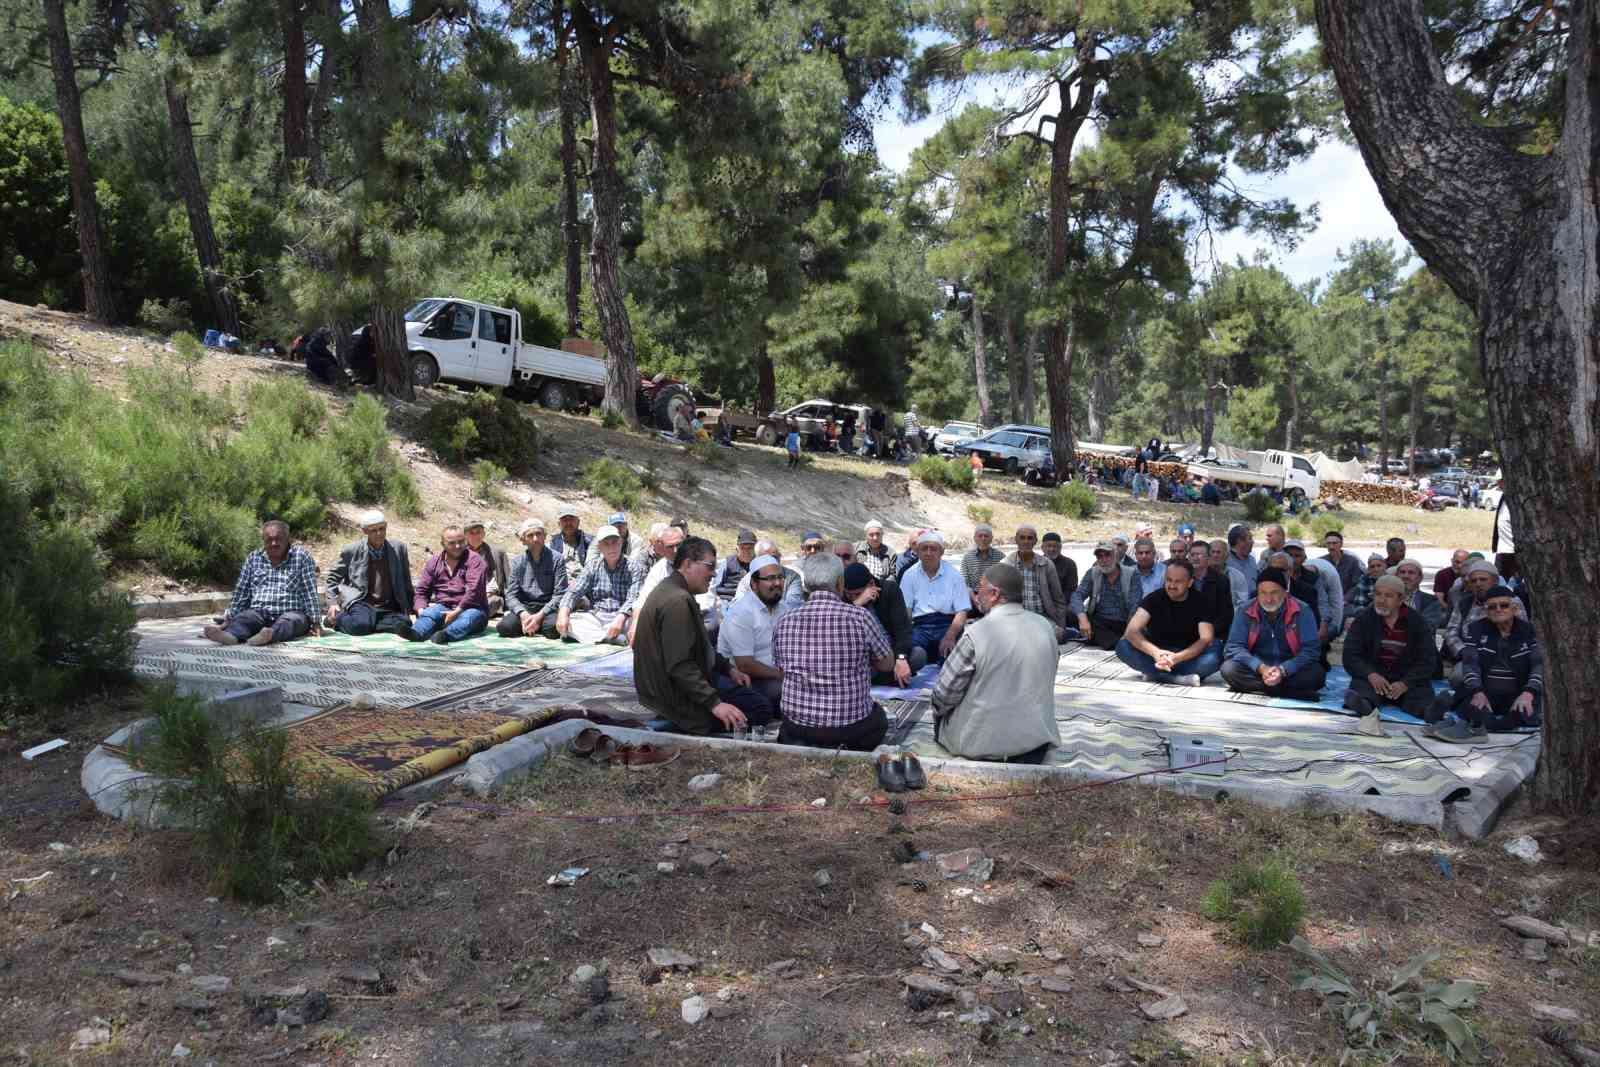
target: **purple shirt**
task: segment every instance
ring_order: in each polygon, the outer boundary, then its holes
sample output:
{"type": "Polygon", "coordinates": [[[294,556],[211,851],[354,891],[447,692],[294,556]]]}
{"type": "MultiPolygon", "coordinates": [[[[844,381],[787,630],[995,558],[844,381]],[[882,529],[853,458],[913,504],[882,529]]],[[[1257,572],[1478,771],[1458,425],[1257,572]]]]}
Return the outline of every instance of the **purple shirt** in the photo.
{"type": "Polygon", "coordinates": [[[420,576],[415,584],[415,613],[420,614],[433,602],[452,610],[459,608],[475,608],[488,611],[487,586],[489,567],[478,553],[468,550],[463,554],[463,560],[452,575],[446,565],[446,557],[442,551],[431,556],[424,565],[420,576]]]}

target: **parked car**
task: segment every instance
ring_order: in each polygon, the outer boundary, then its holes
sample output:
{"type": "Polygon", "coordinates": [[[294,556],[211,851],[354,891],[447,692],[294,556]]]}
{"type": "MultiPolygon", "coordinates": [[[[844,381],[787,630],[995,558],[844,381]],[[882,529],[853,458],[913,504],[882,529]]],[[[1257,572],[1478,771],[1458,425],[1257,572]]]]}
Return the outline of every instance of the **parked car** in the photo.
{"type": "Polygon", "coordinates": [[[1030,465],[1039,455],[1050,451],[1050,432],[1047,428],[1018,424],[1009,424],[997,428],[974,439],[954,445],[951,452],[958,457],[979,455],[984,467],[1004,470],[1008,474],[1014,475],[1030,465]]]}
{"type": "Polygon", "coordinates": [[[873,410],[870,406],[842,404],[822,399],[815,399],[772,413],[764,418],[755,432],[757,443],[773,446],[782,443],[788,421],[793,418],[808,448],[818,448],[825,437],[825,430],[828,419],[833,418],[837,426],[842,427],[848,421],[853,420],[858,435],[867,428],[873,410]]]}
{"type": "Polygon", "coordinates": [[[1434,472],[1432,478],[1459,482],[1471,477],[1470,473],[1464,468],[1457,466],[1445,466],[1434,472]]]}
{"type": "Polygon", "coordinates": [[[1462,488],[1459,482],[1435,479],[1431,483],[1431,488],[1434,494],[1436,504],[1440,506],[1462,506],[1462,488]]]}
{"type": "Polygon", "coordinates": [[[960,421],[950,421],[935,433],[932,444],[933,451],[943,454],[951,454],[955,444],[974,439],[984,434],[982,427],[975,423],[960,421]]]}

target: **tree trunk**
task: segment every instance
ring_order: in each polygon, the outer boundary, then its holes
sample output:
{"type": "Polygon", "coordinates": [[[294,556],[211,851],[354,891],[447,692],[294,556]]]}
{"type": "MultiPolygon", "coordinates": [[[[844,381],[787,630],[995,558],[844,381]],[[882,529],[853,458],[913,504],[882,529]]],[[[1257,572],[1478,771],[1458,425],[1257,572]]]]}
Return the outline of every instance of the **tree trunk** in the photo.
{"type": "Polygon", "coordinates": [[[79,92],[64,11],[64,0],[44,0],[43,4],[58,113],[62,128],[77,227],[85,305],[89,317],[103,323],[113,323],[117,317],[114,295],[103,251],[96,195],[83,126],[79,92]]]}
{"type": "Polygon", "coordinates": [[[1316,0],[1324,52],[1338,80],[1353,133],[1386,204],[1414,249],[1475,312],[1491,427],[1504,464],[1519,565],[1534,590],[1545,658],[1545,725],[1534,797],[1544,809],[1575,815],[1600,810],[1600,615],[1594,608],[1593,591],[1600,582],[1600,292],[1594,236],[1600,229],[1600,129],[1600,14],[1593,0],[1574,0],[1570,9],[1563,128],[1558,146],[1548,156],[1519,153],[1514,131],[1478,123],[1463,112],[1431,47],[1420,0],[1316,0]]]}
{"type": "Polygon", "coordinates": [[[1380,358],[1378,366],[1378,380],[1376,396],[1379,419],[1379,463],[1382,476],[1387,476],[1388,468],[1390,433],[1390,419],[1389,412],[1390,398],[1388,388],[1389,369],[1387,358],[1380,358]]]}
{"type": "Polygon", "coordinates": [[[1087,432],[1092,441],[1100,442],[1105,440],[1104,414],[1106,401],[1105,394],[1107,378],[1104,366],[1096,368],[1090,376],[1086,405],[1087,419],[1087,432]]]}
{"type": "Polygon", "coordinates": [[[237,304],[227,287],[220,254],[211,219],[208,199],[194,150],[192,122],[188,108],[186,90],[174,72],[168,71],[163,80],[173,141],[175,184],[185,207],[215,326],[237,337],[241,332],[237,304]]]}
{"type": "Polygon", "coordinates": [[[1413,379],[1410,390],[1410,399],[1408,416],[1409,434],[1409,446],[1407,454],[1409,477],[1416,478],[1416,458],[1421,414],[1422,382],[1420,376],[1413,379]]]}
{"type": "Polygon", "coordinates": [[[1023,389],[1022,393],[1023,423],[1031,425],[1036,425],[1037,400],[1035,378],[1036,360],[1042,333],[1039,328],[1034,327],[1029,330],[1022,354],[1023,365],[1022,376],[1023,389]]]}
{"type": "Polygon", "coordinates": [[[1019,349],[1014,316],[1008,311],[1001,315],[1001,324],[1006,353],[1006,363],[1008,386],[1008,414],[1013,423],[1023,422],[1021,396],[1022,392],[1023,354],[1019,349]]]}
{"type": "Polygon", "coordinates": [[[1285,381],[1289,403],[1288,417],[1285,424],[1284,447],[1285,451],[1293,451],[1295,447],[1300,411],[1300,401],[1297,382],[1298,368],[1291,363],[1286,369],[1285,381]]]}
{"type": "Polygon", "coordinates": [[[377,378],[375,386],[381,393],[407,399],[415,399],[415,391],[409,359],[408,346],[403,316],[404,308],[397,304],[374,302],[371,306],[371,326],[377,362],[377,378]]]}
{"type": "MultiPolygon", "coordinates": [[[[1088,59],[1079,69],[1076,100],[1071,97],[1072,85],[1068,80],[1057,80],[1061,109],[1054,122],[1055,134],[1051,142],[1048,227],[1049,246],[1044,279],[1045,296],[1055,313],[1045,332],[1045,361],[1046,395],[1050,419],[1052,453],[1057,472],[1075,469],[1075,437],[1072,423],[1071,388],[1074,354],[1071,323],[1071,303],[1065,291],[1068,267],[1072,185],[1071,157],[1076,137],[1092,106],[1097,79],[1085,69],[1093,62],[1088,59]]],[[[1098,45],[1092,37],[1082,37],[1079,46],[1079,55],[1092,58],[1098,45]]]]}
{"type": "Polygon", "coordinates": [[[592,290],[607,351],[607,375],[602,409],[617,412],[631,428],[639,426],[635,406],[638,378],[636,354],[619,274],[622,199],[616,152],[616,118],[609,45],[586,0],[578,0],[573,5],[575,30],[589,90],[595,139],[589,182],[594,201],[594,221],[590,255],[592,290]]]}
{"type": "Polygon", "coordinates": [[[978,416],[980,424],[986,426],[991,425],[991,400],[988,379],[988,364],[984,320],[977,293],[973,292],[972,296],[971,309],[974,345],[974,369],[978,406],[978,416]]]}
{"type": "Polygon", "coordinates": [[[282,126],[285,172],[292,177],[297,164],[303,165],[309,158],[307,51],[304,0],[279,0],[279,15],[283,36],[284,68],[282,98],[282,126]]]}
{"type": "Polygon", "coordinates": [[[556,49],[560,137],[561,191],[560,211],[562,240],[564,249],[566,336],[580,337],[582,275],[582,244],[578,216],[577,150],[576,126],[579,90],[572,72],[564,22],[564,4],[558,0],[553,6],[558,45],[556,49]]]}
{"type": "Polygon", "coordinates": [[[1216,398],[1219,388],[1220,375],[1213,370],[1207,373],[1205,384],[1203,406],[1201,420],[1200,458],[1205,459],[1213,445],[1215,421],[1216,398]]]}
{"type": "Polygon", "coordinates": [[[337,51],[342,15],[342,0],[323,0],[322,24],[324,29],[321,56],[315,88],[307,108],[307,181],[314,187],[321,188],[326,186],[326,167],[323,146],[329,104],[332,100],[339,63],[337,51]]]}

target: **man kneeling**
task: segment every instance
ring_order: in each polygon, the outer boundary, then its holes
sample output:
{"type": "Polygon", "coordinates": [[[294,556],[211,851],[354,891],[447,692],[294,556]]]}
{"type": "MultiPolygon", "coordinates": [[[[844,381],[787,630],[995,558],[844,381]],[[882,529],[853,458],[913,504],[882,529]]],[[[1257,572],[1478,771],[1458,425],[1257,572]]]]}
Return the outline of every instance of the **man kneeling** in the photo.
{"type": "Polygon", "coordinates": [[[1346,636],[1342,661],[1351,678],[1343,707],[1364,716],[1372,712],[1379,703],[1393,703],[1414,716],[1426,719],[1433,704],[1432,678],[1437,654],[1433,627],[1421,613],[1406,607],[1407,583],[1395,575],[1383,575],[1374,584],[1372,606],[1357,615],[1346,636]]]}
{"type": "Polygon", "coordinates": [[[228,646],[244,641],[253,646],[292,640],[318,629],[316,563],[300,545],[291,544],[289,527],[280,520],[270,520],[261,527],[263,547],[250,553],[241,569],[223,625],[204,626],[203,635],[211,641],[228,646]]]}
{"type": "Polygon", "coordinates": [[[1193,568],[1187,559],[1174,558],[1167,561],[1162,587],[1143,599],[1115,648],[1117,658],[1152,681],[1197,686],[1220,667],[1221,653],[1213,648],[1214,627],[1209,617],[1215,612],[1210,602],[1192,593],[1193,568]]]}
{"type": "Polygon", "coordinates": [[[1288,578],[1281,569],[1269,567],[1257,576],[1256,595],[1236,613],[1227,642],[1221,673],[1230,690],[1315,701],[1326,677],[1319,661],[1320,649],[1315,618],[1308,605],[1288,595],[1288,578]]]}
{"type": "Polygon", "coordinates": [[[954,755],[981,760],[1041,763],[1050,746],[1061,744],[1055,713],[1054,685],[1060,650],[1052,621],[1023,607],[1023,575],[1016,567],[1003,563],[990,566],[980,581],[977,595],[985,609],[984,621],[965,629],[944,665],[931,694],[936,740],[954,755]]]}

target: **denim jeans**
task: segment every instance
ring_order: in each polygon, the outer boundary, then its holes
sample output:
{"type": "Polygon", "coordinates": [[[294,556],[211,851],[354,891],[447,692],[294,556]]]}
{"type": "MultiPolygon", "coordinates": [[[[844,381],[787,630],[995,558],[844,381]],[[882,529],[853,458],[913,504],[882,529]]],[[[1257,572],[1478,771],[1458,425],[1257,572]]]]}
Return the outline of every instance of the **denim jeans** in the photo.
{"type": "Polygon", "coordinates": [[[1181,675],[1198,675],[1201,680],[1218,671],[1221,663],[1221,651],[1220,642],[1214,642],[1198,656],[1180,663],[1170,672],[1156,669],[1154,658],[1134,646],[1125,638],[1118,641],[1114,652],[1121,661],[1150,680],[1163,683],[1176,683],[1181,675]]]}
{"type": "Polygon", "coordinates": [[[223,628],[239,641],[245,641],[263,629],[271,629],[274,642],[285,642],[305,635],[310,630],[310,620],[303,614],[296,612],[285,612],[275,616],[253,609],[247,609],[231,619],[223,628]]]}
{"type": "MultiPolygon", "coordinates": [[[[453,622],[443,629],[446,642],[459,641],[483,631],[487,624],[487,612],[476,608],[469,608],[462,611],[453,622]]],[[[417,616],[412,625],[413,630],[419,640],[425,640],[431,636],[451,609],[439,604],[431,604],[417,616]]]]}

